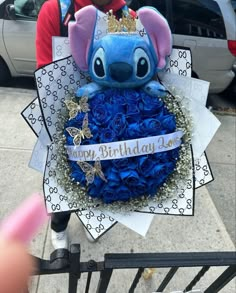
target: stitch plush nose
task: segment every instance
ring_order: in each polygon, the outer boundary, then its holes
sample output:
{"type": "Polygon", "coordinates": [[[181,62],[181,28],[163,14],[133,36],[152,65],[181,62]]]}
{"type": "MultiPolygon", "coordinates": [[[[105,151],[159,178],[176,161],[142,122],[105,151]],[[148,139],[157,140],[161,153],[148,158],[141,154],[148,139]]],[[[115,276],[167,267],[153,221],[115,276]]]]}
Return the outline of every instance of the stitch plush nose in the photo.
{"type": "Polygon", "coordinates": [[[129,79],[132,74],[133,70],[132,66],[126,63],[122,62],[118,62],[111,64],[109,67],[109,71],[111,78],[119,82],[123,82],[129,79]]]}

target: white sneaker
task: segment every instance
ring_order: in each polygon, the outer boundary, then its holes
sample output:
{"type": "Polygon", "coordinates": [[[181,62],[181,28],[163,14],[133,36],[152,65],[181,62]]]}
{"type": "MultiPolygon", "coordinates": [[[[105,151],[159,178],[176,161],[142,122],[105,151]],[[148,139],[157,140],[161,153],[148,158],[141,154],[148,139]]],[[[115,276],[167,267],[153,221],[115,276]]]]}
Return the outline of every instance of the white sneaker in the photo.
{"type": "Polygon", "coordinates": [[[60,232],[56,232],[53,230],[51,230],[51,241],[53,246],[55,250],[58,249],[68,249],[69,243],[68,239],[68,235],[67,230],[62,231],[60,232]]]}
{"type": "Polygon", "coordinates": [[[83,227],[88,241],[92,243],[96,242],[96,241],[91,235],[85,227],[83,227]]]}

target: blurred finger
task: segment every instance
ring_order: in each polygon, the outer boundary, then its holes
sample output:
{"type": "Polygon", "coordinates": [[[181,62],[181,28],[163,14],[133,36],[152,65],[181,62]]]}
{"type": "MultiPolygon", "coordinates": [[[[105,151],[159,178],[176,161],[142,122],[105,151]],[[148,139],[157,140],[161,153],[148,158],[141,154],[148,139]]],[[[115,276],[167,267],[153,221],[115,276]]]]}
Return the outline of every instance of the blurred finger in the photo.
{"type": "Polygon", "coordinates": [[[27,288],[28,277],[32,274],[34,267],[33,260],[27,252],[26,248],[22,244],[15,242],[14,243],[10,242],[5,242],[1,241],[0,244],[0,293],[18,293],[23,292],[22,290],[27,288]]]}

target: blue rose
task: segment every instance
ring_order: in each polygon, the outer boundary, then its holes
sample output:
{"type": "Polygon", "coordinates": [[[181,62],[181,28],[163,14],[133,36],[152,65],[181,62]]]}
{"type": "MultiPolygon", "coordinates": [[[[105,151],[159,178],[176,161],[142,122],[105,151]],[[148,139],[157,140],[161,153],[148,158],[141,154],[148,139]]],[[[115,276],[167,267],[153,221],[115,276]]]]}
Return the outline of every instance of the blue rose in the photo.
{"type": "Polygon", "coordinates": [[[80,128],[82,126],[82,122],[84,118],[84,114],[82,111],[81,113],[79,112],[75,118],[71,119],[72,121],[75,120],[75,122],[79,123],[77,124],[80,128]]]}
{"type": "Polygon", "coordinates": [[[142,131],[140,127],[140,124],[138,123],[132,123],[128,125],[126,129],[126,133],[127,139],[131,139],[140,138],[142,135],[142,131]]]}
{"type": "Polygon", "coordinates": [[[175,117],[173,114],[169,114],[164,116],[161,122],[162,123],[162,127],[167,130],[167,134],[168,133],[174,132],[176,128],[176,124],[175,117]]]}
{"type": "Polygon", "coordinates": [[[140,99],[140,95],[138,91],[136,90],[130,89],[126,89],[123,91],[124,97],[125,99],[127,104],[137,104],[137,103],[140,99]]]}
{"type": "Polygon", "coordinates": [[[106,104],[99,104],[92,108],[92,119],[96,125],[101,126],[107,125],[108,121],[110,120],[111,116],[110,112],[106,104]]]}
{"type": "Polygon", "coordinates": [[[156,114],[160,111],[162,110],[163,105],[163,101],[160,99],[156,97],[152,97],[148,95],[144,92],[142,90],[141,95],[141,101],[142,101],[139,106],[141,111],[146,115],[150,116],[151,115],[156,114]]]}
{"type": "Polygon", "coordinates": [[[103,105],[105,103],[106,97],[105,93],[97,93],[93,98],[89,100],[89,105],[91,110],[92,109],[98,105],[103,105]]]}
{"type": "Polygon", "coordinates": [[[82,145],[90,145],[97,144],[97,143],[96,139],[93,139],[93,137],[89,139],[84,138],[86,139],[82,139],[81,144],[82,145]]]}
{"type": "Polygon", "coordinates": [[[120,173],[121,180],[123,181],[125,185],[130,186],[134,186],[138,184],[140,179],[139,176],[139,174],[134,170],[129,170],[123,171],[123,169],[120,173]]]}
{"type": "Polygon", "coordinates": [[[121,113],[117,113],[114,117],[109,125],[109,126],[114,132],[117,136],[121,136],[125,130],[127,125],[126,119],[124,114],[121,113]]]}
{"type": "Polygon", "coordinates": [[[171,153],[168,151],[163,151],[165,152],[156,153],[152,155],[154,159],[155,160],[157,161],[155,162],[164,163],[169,161],[171,157],[171,153]]]}
{"type": "Polygon", "coordinates": [[[109,204],[111,203],[119,200],[118,194],[114,192],[114,188],[109,186],[110,185],[106,185],[103,190],[103,196],[102,194],[103,201],[104,203],[109,204]]]}
{"type": "Polygon", "coordinates": [[[120,186],[116,189],[115,194],[118,200],[121,201],[127,201],[132,197],[132,193],[128,187],[122,185],[120,186]]]}
{"type": "Polygon", "coordinates": [[[147,119],[146,119],[141,123],[140,128],[143,134],[143,136],[152,136],[159,135],[161,131],[161,124],[159,120],[151,118],[147,119]]]}
{"type": "Polygon", "coordinates": [[[165,165],[165,173],[168,177],[172,172],[173,174],[174,169],[176,165],[176,163],[172,161],[168,161],[170,162],[167,162],[163,165],[165,165]]]}
{"type": "Polygon", "coordinates": [[[161,176],[163,176],[164,171],[165,173],[165,164],[158,164],[154,165],[150,173],[150,175],[158,180],[161,176]]]}
{"type": "Polygon", "coordinates": [[[116,188],[115,189],[110,187],[109,185],[108,185],[104,187],[103,194],[103,201],[108,204],[113,202],[120,201],[125,201],[129,200],[132,195],[129,189],[125,186],[119,186],[116,188]]]}
{"type": "Polygon", "coordinates": [[[129,158],[130,160],[129,161],[129,165],[128,166],[129,170],[136,170],[137,168],[138,162],[140,157],[138,156],[129,158]]]}
{"type": "Polygon", "coordinates": [[[65,128],[70,127],[74,127],[80,129],[82,126],[82,121],[83,123],[84,114],[83,116],[82,114],[80,119],[77,119],[77,115],[75,118],[68,120],[65,124],[65,128]]]}
{"type": "Polygon", "coordinates": [[[129,166],[130,162],[129,158],[120,158],[122,159],[118,159],[112,160],[112,163],[113,165],[118,171],[123,169],[127,169],[127,166],[129,166]]]}
{"type": "Polygon", "coordinates": [[[106,178],[108,181],[107,185],[112,186],[118,186],[121,182],[121,180],[119,172],[117,169],[112,167],[111,169],[110,167],[108,172],[106,172],[106,178]]]}
{"type": "Polygon", "coordinates": [[[108,143],[114,141],[116,141],[116,135],[114,131],[111,129],[108,128],[101,130],[100,141],[102,143],[108,143]]]}
{"type": "Polygon", "coordinates": [[[147,182],[144,178],[140,178],[140,179],[137,185],[132,186],[131,191],[131,192],[134,198],[135,197],[145,195],[147,193],[148,185],[149,187],[149,182],[147,182]]]}
{"type": "MultiPolygon", "coordinates": [[[[86,180],[84,172],[80,169],[78,165],[74,165],[74,169],[72,166],[71,178],[76,182],[80,182],[81,185],[84,186],[86,185],[86,180]]],[[[74,161],[73,163],[75,163],[74,161]]]]}
{"type": "Polygon", "coordinates": [[[171,159],[171,152],[169,151],[164,151],[166,152],[156,153],[152,155],[155,160],[160,163],[165,163],[170,161],[171,159]]]}
{"type": "Polygon", "coordinates": [[[95,176],[94,179],[93,183],[88,185],[88,192],[89,196],[93,197],[94,198],[101,198],[102,194],[102,191],[104,187],[104,183],[105,183],[99,176],[95,176]],[[98,191],[99,189],[99,193],[98,191]]]}
{"type": "Polygon", "coordinates": [[[70,136],[66,130],[64,133],[66,137],[66,144],[69,145],[74,145],[73,141],[73,137],[70,136]]]}
{"type": "Polygon", "coordinates": [[[118,106],[122,105],[120,106],[125,106],[126,104],[126,100],[120,89],[109,89],[107,92],[107,96],[109,97],[110,103],[117,106],[118,104],[118,106]]]}
{"type": "Polygon", "coordinates": [[[150,180],[149,178],[148,185],[148,192],[150,196],[154,196],[158,191],[158,188],[160,184],[162,179],[158,178],[151,178],[150,180]]]}
{"type": "Polygon", "coordinates": [[[137,122],[141,120],[141,115],[138,105],[134,103],[135,104],[129,104],[127,105],[126,114],[126,118],[128,122],[128,123],[132,123],[137,122]]]}
{"type": "Polygon", "coordinates": [[[170,157],[173,161],[177,161],[179,158],[179,147],[174,149],[168,152],[170,152],[170,157]]]}
{"type": "Polygon", "coordinates": [[[146,177],[150,175],[149,174],[151,171],[154,165],[153,159],[151,157],[147,156],[142,156],[139,158],[138,167],[137,165],[139,173],[146,177]]]}

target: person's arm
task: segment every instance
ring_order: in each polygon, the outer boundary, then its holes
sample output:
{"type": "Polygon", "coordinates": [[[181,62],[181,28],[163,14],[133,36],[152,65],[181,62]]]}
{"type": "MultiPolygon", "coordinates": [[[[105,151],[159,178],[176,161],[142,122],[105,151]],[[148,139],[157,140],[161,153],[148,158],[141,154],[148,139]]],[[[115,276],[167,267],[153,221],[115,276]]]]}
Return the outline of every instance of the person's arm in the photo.
{"type": "Polygon", "coordinates": [[[41,67],[48,64],[52,62],[52,36],[60,36],[60,28],[59,9],[58,5],[57,0],[49,0],[44,3],[40,11],[37,22],[36,33],[36,54],[37,68],[41,67]]]}

